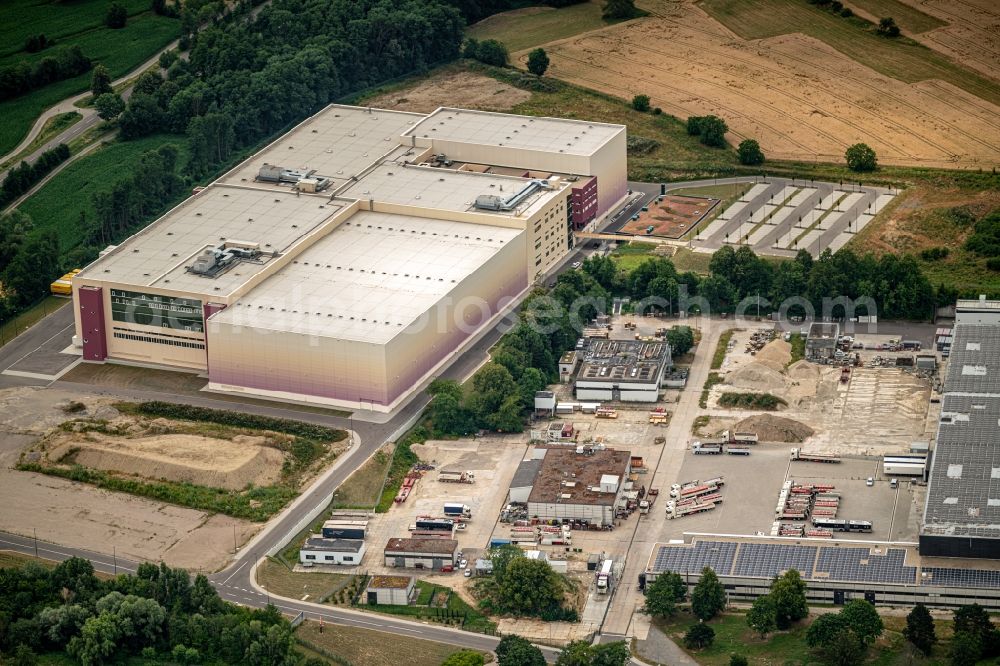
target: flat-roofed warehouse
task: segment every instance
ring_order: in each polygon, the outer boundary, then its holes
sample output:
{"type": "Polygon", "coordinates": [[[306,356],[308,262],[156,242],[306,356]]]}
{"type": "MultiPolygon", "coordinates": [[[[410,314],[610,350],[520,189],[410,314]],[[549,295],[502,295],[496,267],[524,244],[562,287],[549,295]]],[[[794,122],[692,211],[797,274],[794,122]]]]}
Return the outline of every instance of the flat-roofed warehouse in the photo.
{"type": "Polygon", "coordinates": [[[73,281],[77,344],[88,362],[116,360],[206,372],[210,389],[381,411],[393,410],[524,295],[534,281],[560,264],[572,246],[572,231],[612,208],[626,194],[624,126],[443,109],[428,116],[331,104],[84,269],[73,281]]]}
{"type": "Polygon", "coordinates": [[[583,400],[657,402],[667,372],[672,366],[670,347],[666,342],[651,342],[632,340],[610,340],[590,337],[586,342],[581,365],[575,381],[575,394],[577,399],[583,400]]]}
{"type": "Polygon", "coordinates": [[[951,557],[973,557],[1000,558],[1000,321],[997,317],[1000,303],[987,301],[960,301],[957,308],[953,344],[946,377],[936,444],[934,451],[920,540],[921,554],[951,557]]]}
{"type": "Polygon", "coordinates": [[[544,520],[581,521],[600,526],[614,526],[616,510],[625,505],[626,482],[630,472],[631,452],[610,449],[598,450],[584,450],[568,448],[551,448],[547,450],[536,473],[527,501],[528,515],[544,520]]]}

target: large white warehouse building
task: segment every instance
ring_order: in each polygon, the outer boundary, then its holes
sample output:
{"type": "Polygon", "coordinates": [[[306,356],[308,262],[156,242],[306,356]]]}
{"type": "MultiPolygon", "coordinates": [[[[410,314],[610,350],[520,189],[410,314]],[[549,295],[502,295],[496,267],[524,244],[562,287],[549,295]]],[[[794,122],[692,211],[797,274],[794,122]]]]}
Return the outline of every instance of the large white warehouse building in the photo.
{"type": "Polygon", "coordinates": [[[537,279],[560,263],[572,247],[572,232],[606,213],[626,196],[626,139],[624,126],[443,108],[427,115],[333,105],[309,119],[85,268],[73,281],[77,343],[89,362],[121,361],[207,372],[210,389],[388,412],[402,403],[422,381],[446,365],[476,334],[514,305],[537,279]]]}

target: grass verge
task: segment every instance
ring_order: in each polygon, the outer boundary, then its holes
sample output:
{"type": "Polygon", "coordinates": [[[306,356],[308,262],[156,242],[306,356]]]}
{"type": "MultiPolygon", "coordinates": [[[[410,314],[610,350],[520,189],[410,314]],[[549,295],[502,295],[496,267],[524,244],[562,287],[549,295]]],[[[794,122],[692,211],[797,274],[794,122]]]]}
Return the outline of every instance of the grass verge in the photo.
{"type": "MultiPolygon", "coordinates": [[[[710,372],[707,377],[701,394],[699,400],[699,406],[703,409],[707,409],[710,391],[714,386],[723,382],[723,377],[719,374],[714,372],[710,372]]],[[[706,425],[708,416],[706,418],[706,425]]]]}
{"type": "Polygon", "coordinates": [[[209,512],[218,513],[257,522],[264,521],[277,513],[298,494],[296,490],[281,486],[274,486],[238,491],[167,481],[146,481],[136,478],[122,477],[103,471],[76,465],[68,467],[57,467],[31,462],[23,462],[17,465],[18,470],[40,473],[90,485],[115,492],[122,492],[172,504],[209,512]]]}
{"type": "Polygon", "coordinates": [[[82,116],[77,112],[71,111],[54,116],[45,121],[39,134],[21,152],[4,162],[0,164],[0,169],[5,169],[17,163],[28,156],[60,133],[82,120],[82,116]]]}
{"type": "Polygon", "coordinates": [[[379,500],[393,456],[391,448],[387,446],[379,450],[358,469],[342,484],[336,490],[331,507],[335,509],[343,508],[371,510],[379,500]]]}
{"type": "Polygon", "coordinates": [[[337,664],[373,666],[397,666],[405,654],[407,666],[438,666],[450,655],[463,649],[459,647],[398,634],[391,634],[369,629],[331,625],[322,625],[313,621],[307,621],[296,630],[295,637],[302,646],[337,664]]]}
{"type": "Polygon", "coordinates": [[[633,270],[650,258],[654,256],[654,252],[657,246],[656,244],[636,241],[631,242],[627,241],[620,244],[609,256],[615,263],[618,269],[627,273],[633,270]]]}
{"type": "Polygon", "coordinates": [[[709,274],[709,264],[711,260],[712,254],[708,253],[696,252],[688,248],[678,247],[671,259],[678,271],[683,272],[691,271],[698,274],[705,275],[709,274]]]}
{"type": "Polygon", "coordinates": [[[467,31],[467,36],[480,40],[495,39],[503,42],[512,53],[618,23],[620,20],[603,20],[602,15],[602,0],[591,0],[590,1],[561,8],[534,7],[497,14],[472,25],[467,31]]]}
{"type": "Polygon", "coordinates": [[[294,599],[307,600],[317,603],[325,603],[327,599],[347,585],[354,575],[348,574],[318,572],[296,573],[280,562],[268,558],[256,569],[257,582],[271,593],[294,599]]]}
{"type": "Polygon", "coordinates": [[[412,444],[423,443],[429,438],[429,433],[422,424],[416,426],[396,442],[388,474],[375,509],[376,513],[386,513],[394,503],[394,499],[400,488],[403,480],[410,469],[419,459],[411,449],[412,444]]]}
{"type": "Polygon", "coordinates": [[[735,333],[736,329],[729,329],[721,333],[716,349],[713,355],[710,368],[714,370],[720,369],[724,360],[728,347],[730,341],[735,333]]]}
{"type": "Polygon", "coordinates": [[[12,340],[19,334],[24,332],[39,321],[59,308],[68,305],[70,300],[64,297],[48,296],[37,304],[26,310],[0,325],[0,347],[12,340]]]}
{"type": "Polygon", "coordinates": [[[790,359],[786,366],[787,367],[804,358],[805,354],[806,338],[800,334],[793,334],[789,340],[791,348],[790,353],[791,354],[790,359]]]}

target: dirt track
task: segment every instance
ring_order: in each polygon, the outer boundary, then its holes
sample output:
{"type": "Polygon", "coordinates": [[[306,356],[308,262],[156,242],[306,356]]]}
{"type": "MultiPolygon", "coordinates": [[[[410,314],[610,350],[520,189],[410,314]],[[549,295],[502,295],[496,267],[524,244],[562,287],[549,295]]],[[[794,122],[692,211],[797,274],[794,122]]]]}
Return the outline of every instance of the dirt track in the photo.
{"type": "Polygon", "coordinates": [[[845,147],[861,140],[876,149],[881,163],[949,167],[989,167],[1000,164],[1000,108],[937,79],[910,85],[881,75],[815,39],[796,33],[751,42],[737,37],[694,5],[677,3],[668,15],[650,17],[626,26],[617,26],[547,45],[553,76],[625,98],[641,93],[650,94],[653,105],[679,117],[716,114],[726,119],[731,129],[729,139],[735,143],[747,137],[757,138],[770,158],[842,162],[845,147]]]}

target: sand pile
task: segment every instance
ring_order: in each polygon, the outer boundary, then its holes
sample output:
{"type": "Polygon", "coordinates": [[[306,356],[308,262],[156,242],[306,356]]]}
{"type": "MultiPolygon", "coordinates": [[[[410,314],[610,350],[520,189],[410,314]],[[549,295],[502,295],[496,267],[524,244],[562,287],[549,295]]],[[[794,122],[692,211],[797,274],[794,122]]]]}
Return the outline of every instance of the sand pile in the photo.
{"type": "MultiPolygon", "coordinates": [[[[193,484],[235,490],[241,489],[248,485],[267,486],[279,480],[285,455],[276,449],[261,445],[267,440],[262,437],[238,436],[229,441],[195,435],[167,434],[163,435],[127,439],[118,437],[98,436],[72,442],[79,450],[75,455],[76,462],[87,467],[136,475],[152,479],[165,479],[176,482],[189,482],[193,484]]],[[[61,447],[50,454],[50,458],[58,459],[61,447]]]]}
{"type": "Polygon", "coordinates": [[[782,373],[791,359],[791,344],[780,339],[775,339],[765,345],[754,357],[754,362],[766,365],[782,373]]]}
{"type": "Polygon", "coordinates": [[[770,414],[759,414],[739,421],[734,427],[735,432],[755,432],[762,442],[800,443],[814,434],[814,430],[808,426],[795,420],[770,414]]]}

